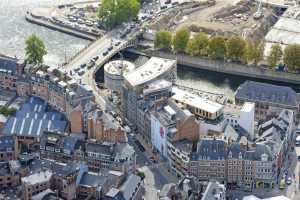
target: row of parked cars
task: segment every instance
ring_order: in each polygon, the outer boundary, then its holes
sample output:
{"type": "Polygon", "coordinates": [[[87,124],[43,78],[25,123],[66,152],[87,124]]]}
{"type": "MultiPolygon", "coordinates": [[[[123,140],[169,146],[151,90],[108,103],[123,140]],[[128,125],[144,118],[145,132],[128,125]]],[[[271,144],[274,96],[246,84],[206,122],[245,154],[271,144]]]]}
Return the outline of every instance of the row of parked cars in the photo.
{"type": "Polygon", "coordinates": [[[107,50],[103,52],[102,55],[104,56],[108,55],[109,52],[113,50],[114,46],[116,46],[116,47],[120,45],[122,43],[119,41],[115,43],[110,46],[106,49],[107,50]]]}

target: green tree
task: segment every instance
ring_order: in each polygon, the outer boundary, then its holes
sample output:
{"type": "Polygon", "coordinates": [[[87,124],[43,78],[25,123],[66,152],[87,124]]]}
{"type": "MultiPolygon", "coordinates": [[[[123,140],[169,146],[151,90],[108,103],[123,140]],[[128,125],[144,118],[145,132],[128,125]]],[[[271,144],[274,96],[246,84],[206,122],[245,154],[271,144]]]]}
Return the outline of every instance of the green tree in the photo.
{"type": "Polygon", "coordinates": [[[157,33],[156,31],[154,43],[155,48],[157,48],[169,50],[171,49],[172,41],[172,34],[168,31],[158,31],[157,33]]]}
{"type": "Polygon", "coordinates": [[[29,36],[26,41],[26,46],[25,50],[26,58],[26,62],[30,64],[39,64],[43,63],[43,56],[47,54],[46,48],[42,40],[34,34],[30,36],[29,36]]]}
{"type": "Polygon", "coordinates": [[[184,52],[187,46],[189,40],[190,34],[187,28],[182,28],[178,30],[177,30],[173,38],[172,44],[173,42],[173,48],[175,52],[184,52]]]}
{"type": "Polygon", "coordinates": [[[278,63],[281,60],[283,53],[281,46],[278,44],[273,44],[271,47],[271,51],[268,57],[267,58],[268,63],[271,67],[275,68],[278,63]]]}
{"type": "Polygon", "coordinates": [[[192,56],[202,56],[207,55],[207,51],[208,41],[209,41],[208,36],[204,33],[197,33],[193,38],[189,39],[186,50],[187,53],[192,56]]]}
{"type": "Polygon", "coordinates": [[[210,38],[208,45],[208,53],[211,58],[218,59],[224,59],[226,55],[226,41],[224,37],[222,36],[212,36],[214,37],[210,38]]]}
{"type": "Polygon", "coordinates": [[[253,42],[249,41],[247,41],[246,44],[246,48],[244,52],[243,61],[246,63],[252,63],[255,57],[255,50],[253,42]]]}
{"type": "Polygon", "coordinates": [[[284,51],[284,56],[283,58],[284,62],[289,70],[293,71],[298,70],[300,69],[300,45],[298,44],[291,44],[286,47],[284,51]]]}
{"type": "Polygon", "coordinates": [[[245,55],[246,44],[245,40],[243,38],[236,36],[234,37],[232,37],[226,41],[226,45],[227,57],[228,58],[234,61],[241,61],[243,57],[244,53],[245,55]]]}
{"type": "Polygon", "coordinates": [[[137,16],[138,13],[140,8],[140,1],[138,0],[102,0],[98,12],[98,16],[100,20],[106,27],[110,29],[117,25],[118,25],[124,22],[128,21],[137,16]]]}
{"type": "Polygon", "coordinates": [[[137,174],[141,179],[144,179],[145,177],[145,173],[141,171],[138,171],[137,174]]]}
{"type": "Polygon", "coordinates": [[[264,49],[264,43],[262,42],[258,42],[254,43],[254,60],[253,60],[255,65],[257,65],[259,61],[261,61],[263,57],[264,49]]]}

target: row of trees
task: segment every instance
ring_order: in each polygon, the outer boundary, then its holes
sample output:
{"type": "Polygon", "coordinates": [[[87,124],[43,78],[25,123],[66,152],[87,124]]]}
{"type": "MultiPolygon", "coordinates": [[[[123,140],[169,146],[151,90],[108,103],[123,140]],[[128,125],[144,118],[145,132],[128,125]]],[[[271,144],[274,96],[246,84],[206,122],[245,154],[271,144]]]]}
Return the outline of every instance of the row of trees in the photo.
{"type": "MultiPolygon", "coordinates": [[[[208,35],[204,33],[198,33],[191,37],[190,36],[190,32],[185,28],[177,30],[174,35],[168,31],[160,31],[156,33],[154,44],[156,48],[170,50],[176,53],[181,53],[183,52],[193,56],[209,57],[213,59],[228,59],[245,63],[251,63],[256,64],[263,59],[264,45],[262,42],[254,42],[245,40],[241,37],[235,36],[228,38],[221,36],[216,36],[208,37],[208,35]]],[[[296,70],[300,69],[300,45],[289,45],[283,52],[280,45],[273,45],[270,54],[267,59],[270,66],[275,67],[282,59],[286,65],[290,70],[296,70]]]]}
{"type": "Polygon", "coordinates": [[[137,16],[140,9],[140,0],[102,0],[101,6],[99,8],[98,12],[98,16],[100,20],[106,27],[106,28],[110,29],[120,24],[136,17],[137,16]]]}

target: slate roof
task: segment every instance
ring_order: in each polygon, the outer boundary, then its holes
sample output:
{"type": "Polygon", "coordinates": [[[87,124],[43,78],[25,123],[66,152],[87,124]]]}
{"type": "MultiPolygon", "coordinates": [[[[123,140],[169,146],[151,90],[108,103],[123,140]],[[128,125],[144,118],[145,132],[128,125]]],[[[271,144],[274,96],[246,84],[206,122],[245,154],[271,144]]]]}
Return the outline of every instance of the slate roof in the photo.
{"type": "Polygon", "coordinates": [[[236,99],[242,99],[251,101],[270,102],[270,103],[286,105],[291,106],[297,106],[299,103],[298,95],[297,94],[292,88],[284,86],[272,85],[272,84],[257,82],[251,81],[247,81],[240,85],[235,94],[236,99]]]}
{"type": "Polygon", "coordinates": [[[134,174],[131,174],[120,188],[121,193],[122,192],[124,200],[130,200],[132,195],[135,193],[135,189],[139,186],[137,185],[140,184],[141,180],[142,179],[138,176],[134,174]]]}
{"type": "Polygon", "coordinates": [[[224,140],[216,139],[207,139],[203,138],[205,139],[200,140],[198,144],[197,151],[198,152],[193,153],[191,158],[193,159],[191,160],[222,160],[226,159],[227,155],[227,151],[226,144],[224,140]]]}
{"type": "Polygon", "coordinates": [[[4,57],[0,55],[0,72],[11,73],[15,74],[17,67],[17,60],[13,58],[4,57]]]}
{"type": "Polygon", "coordinates": [[[10,151],[14,150],[14,140],[12,136],[0,136],[0,152],[3,152],[10,151]]]}
{"type": "Polygon", "coordinates": [[[79,185],[84,186],[89,186],[93,187],[102,186],[106,183],[107,178],[106,176],[102,176],[93,174],[86,172],[85,172],[82,177],[79,183],[79,185]]]}
{"type": "Polygon", "coordinates": [[[115,151],[114,145],[110,143],[104,143],[100,144],[92,143],[87,143],[86,146],[86,152],[92,152],[104,154],[108,155],[112,155],[115,151]]]}
{"type": "Polygon", "coordinates": [[[48,112],[48,106],[46,102],[40,99],[35,97],[31,97],[27,102],[23,104],[21,108],[17,111],[16,115],[9,118],[5,125],[3,129],[3,134],[10,135],[15,134],[19,136],[41,137],[42,133],[47,130],[64,132],[67,125],[67,121],[66,121],[61,113],[53,111],[48,112]]]}

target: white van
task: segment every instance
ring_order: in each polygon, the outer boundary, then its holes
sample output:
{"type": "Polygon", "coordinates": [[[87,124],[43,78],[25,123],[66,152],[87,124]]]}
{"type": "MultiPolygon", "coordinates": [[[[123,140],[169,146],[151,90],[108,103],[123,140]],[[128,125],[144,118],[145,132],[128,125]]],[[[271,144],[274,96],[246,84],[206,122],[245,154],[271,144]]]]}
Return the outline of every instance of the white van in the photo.
{"type": "Polygon", "coordinates": [[[298,135],[295,140],[295,145],[298,146],[300,145],[300,135],[298,135]]]}

